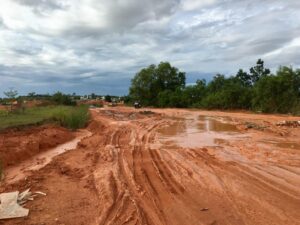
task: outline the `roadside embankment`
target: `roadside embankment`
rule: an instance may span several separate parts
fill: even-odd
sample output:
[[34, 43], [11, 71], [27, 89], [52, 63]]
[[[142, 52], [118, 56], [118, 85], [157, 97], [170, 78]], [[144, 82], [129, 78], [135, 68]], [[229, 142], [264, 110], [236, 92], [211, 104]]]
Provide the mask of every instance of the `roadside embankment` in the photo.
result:
[[14, 165], [33, 156], [34, 155], [68, 141], [74, 138], [74, 134], [67, 129], [54, 125], [45, 125], [37, 127], [30, 127], [17, 131], [13, 129], [5, 131], [0, 133], [0, 156], [2, 163], [3, 167], [6, 167]]

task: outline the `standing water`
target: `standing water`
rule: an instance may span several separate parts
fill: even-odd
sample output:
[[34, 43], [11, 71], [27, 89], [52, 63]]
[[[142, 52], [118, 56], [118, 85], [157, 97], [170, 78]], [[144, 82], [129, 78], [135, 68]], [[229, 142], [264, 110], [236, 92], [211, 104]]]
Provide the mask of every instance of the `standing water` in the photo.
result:
[[217, 118], [206, 116], [200, 116], [196, 117], [192, 115], [188, 115], [183, 119], [178, 119], [170, 125], [163, 127], [158, 130], [158, 137], [159, 141], [165, 145], [178, 145], [182, 147], [193, 148], [208, 146], [218, 146], [226, 140], [229, 139], [242, 137], [235, 125], [229, 123], [223, 118]]

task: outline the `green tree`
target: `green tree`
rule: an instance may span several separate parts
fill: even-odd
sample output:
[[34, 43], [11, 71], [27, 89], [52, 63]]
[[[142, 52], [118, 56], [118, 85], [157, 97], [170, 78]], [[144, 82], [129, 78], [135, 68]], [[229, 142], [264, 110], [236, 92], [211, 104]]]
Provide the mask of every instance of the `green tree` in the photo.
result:
[[30, 98], [32, 98], [37, 94], [35, 92], [30, 92], [30, 94], [29, 92], [27, 96]]
[[96, 97], [97, 97], [95, 93], [91, 93], [90, 97], [91, 95], [91, 99], [96, 99]]
[[244, 109], [249, 109], [251, 106], [251, 88], [246, 85], [240, 78], [235, 77], [231, 77], [227, 78], [223, 75], [216, 75], [212, 81], [208, 84], [207, 89], [207, 93], [206, 97], [202, 100], [201, 105], [206, 108], [215, 109], [239, 109], [237, 108]]
[[170, 63], [166, 62], [161, 62], [158, 66], [155, 65], [151, 65], [143, 69], [137, 73], [131, 82], [130, 92], [130, 96], [133, 100], [137, 100], [143, 105], [151, 105], [158, 106], [159, 104], [158, 96], [160, 92], [169, 91], [173, 92], [179, 88], [181, 89], [185, 87], [185, 73], [179, 71], [176, 67], [172, 67]]
[[208, 84], [207, 89], [208, 87], [208, 92], [210, 93], [214, 93], [219, 91], [224, 87], [226, 80], [225, 76], [220, 74], [218, 74], [214, 76], [212, 81]]
[[13, 88], [11, 88], [6, 92], [4, 92], [4, 95], [8, 97], [7, 98], [11, 99], [11, 100], [15, 99], [18, 94], [18, 91]]
[[161, 107], [172, 107], [181, 108], [188, 107], [188, 103], [186, 94], [184, 90], [180, 88], [178, 88], [174, 91], [169, 90], [165, 90], [159, 93], [158, 97], [158, 106]]
[[60, 92], [56, 92], [51, 98], [51, 100], [57, 104], [64, 105], [76, 105], [76, 102], [72, 100], [72, 98], [68, 95], [66, 95]]
[[185, 73], [181, 72], [176, 68], [171, 66], [169, 62], [163, 62], [158, 65], [151, 65], [136, 74], [132, 81], [129, 98], [132, 101], [138, 100], [144, 105], [148, 105], [164, 107], [197, 107], [213, 109], [235, 109], [260, 110], [264, 112], [295, 113], [300, 113], [300, 70], [294, 70], [289, 67], [280, 67], [276, 74], [272, 75], [269, 69], [264, 67], [264, 61], [259, 59], [254, 67], [250, 67], [250, 72], [248, 73], [240, 69], [235, 76], [226, 77], [218, 73], [207, 85], [205, 80], [198, 80], [195, 85], [190, 85], [185, 87]]
[[9, 99], [10, 103], [10, 111], [13, 111], [13, 102], [17, 96], [18, 95], [18, 91], [11, 87], [7, 92], [4, 92], [4, 95]]
[[112, 102], [112, 97], [110, 95], [106, 95], [105, 97], [105, 101], [108, 102]]
[[184, 89], [183, 94], [184, 100], [188, 106], [193, 107], [201, 107], [201, 103], [202, 99], [206, 96], [207, 93], [206, 88], [206, 80], [202, 79], [203, 80], [197, 80], [195, 85], [189, 86], [188, 86]]
[[265, 68], [264, 65], [264, 61], [260, 59], [259, 58], [256, 64], [256, 66], [250, 68], [250, 76], [252, 84], [253, 85], [261, 78], [267, 76], [271, 74], [270, 70]]
[[241, 69], [240, 69], [236, 75], [236, 78], [240, 81], [242, 85], [248, 87], [252, 85], [252, 83], [251, 76], [246, 72]]
[[294, 71], [292, 68], [286, 67], [280, 67], [276, 74], [277, 75], [266, 76], [260, 79], [256, 84], [254, 88], [254, 96], [252, 101], [254, 109], [263, 111], [264, 112], [291, 113], [298, 113], [295, 111], [299, 110], [300, 98], [300, 71], [298, 70]]

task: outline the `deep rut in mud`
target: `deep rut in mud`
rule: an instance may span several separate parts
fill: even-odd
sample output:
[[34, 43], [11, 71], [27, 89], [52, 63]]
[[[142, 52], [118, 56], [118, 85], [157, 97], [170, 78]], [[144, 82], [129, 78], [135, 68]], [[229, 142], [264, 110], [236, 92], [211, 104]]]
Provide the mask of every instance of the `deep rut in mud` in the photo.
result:
[[[271, 173], [276, 165], [268, 165], [264, 166], [244, 159], [238, 162], [229, 162], [217, 157], [208, 148], [188, 148], [175, 145], [171, 148], [161, 144], [157, 138], [160, 134], [160, 129], [169, 123], [164, 118], [156, 117], [148, 119], [142, 119], [113, 127], [113, 131], [106, 141], [104, 149], [99, 149], [100, 161], [94, 173], [100, 200], [104, 204], [96, 224], [243, 224], [287, 224], [296, 224], [300, 221], [296, 211], [299, 203], [299, 192], [297, 188], [298, 181], [291, 180], [299, 174], [286, 172], [286, 182], [280, 182], [278, 175]], [[227, 130], [237, 132], [231, 124], [215, 128], [226, 132]], [[122, 118], [114, 114], [114, 118]], [[270, 203], [273, 198], [274, 203]]]
[[[209, 129], [210, 134], [218, 140], [211, 145], [211, 141], [198, 147], [194, 144], [188, 146], [182, 139], [191, 137], [184, 132], [193, 131], [195, 125], [189, 118], [198, 118], [199, 114], [195, 111], [153, 110], [154, 114], [144, 114], [129, 108], [92, 110], [93, 121], [89, 128], [92, 134], [80, 143], [78, 149], [63, 155], [65, 163], [69, 164], [70, 175], [68, 179], [74, 180], [72, 170], [77, 171], [79, 166], [82, 174], [77, 182], [85, 182], [85, 178], [92, 185], [91, 196], [85, 195], [81, 197], [91, 202], [89, 208], [95, 207], [95, 210], [89, 211], [87, 223], [72, 220], [71, 214], [84, 216], [85, 209], [70, 212], [68, 217], [61, 217], [62, 224], [93, 224], [102, 225], [111, 224], [115, 225], [122, 224], [172, 224], [215, 225], [224, 224], [233, 225], [300, 224], [299, 206], [300, 202], [300, 163], [299, 152], [295, 149], [288, 148], [283, 151], [271, 145], [260, 146], [260, 140], [277, 137], [277, 132], [246, 131], [237, 127], [244, 117], [235, 118], [235, 123], [226, 120], [227, 125], [222, 125], [221, 116], [213, 118], [219, 122], [204, 122], [207, 126], [211, 123], [215, 130]], [[171, 139], [161, 139], [166, 127], [178, 126], [178, 118], [184, 122], [185, 129], [171, 135]], [[22, 224], [33, 224], [37, 221], [41, 221], [43, 217], [42, 213], [36, 213]], [[200, 118], [200, 132], [192, 133], [194, 138], [201, 138], [202, 134], [207, 135], [208, 130], [203, 130], [203, 118]], [[299, 130], [295, 129], [290, 131], [290, 136], [294, 139], [300, 135]], [[78, 158], [77, 153], [87, 160], [75, 163]], [[57, 224], [48, 220], [46, 224]], [[45, 167], [44, 176], [48, 173]], [[52, 171], [52, 176], [57, 176]]]

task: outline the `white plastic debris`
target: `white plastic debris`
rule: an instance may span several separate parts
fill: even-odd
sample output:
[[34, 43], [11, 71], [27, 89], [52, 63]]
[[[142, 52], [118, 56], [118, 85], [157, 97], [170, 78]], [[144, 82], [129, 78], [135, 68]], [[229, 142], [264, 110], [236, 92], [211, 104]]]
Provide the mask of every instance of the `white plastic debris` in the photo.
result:
[[20, 205], [24, 205], [27, 201], [33, 201], [34, 199], [37, 195], [41, 195], [46, 196], [46, 194], [42, 192], [38, 191], [33, 194], [30, 191], [30, 189], [28, 189], [23, 192], [19, 194], [19, 192], [18, 191], [9, 193], [4, 193], [0, 194], [0, 203], [1, 201], [0, 208], [0, 219], [8, 219], [15, 218], [24, 217], [28, 216], [29, 212], [29, 209], [25, 209]]
[[40, 194], [41, 195], [46, 196], [46, 193], [45, 193], [38, 191], [34, 193], [36, 194]]
[[19, 192], [18, 191], [16, 192], [6, 193], [0, 194], [0, 202], [1, 200], [0, 209], [0, 219], [6, 219], [15, 218], [24, 217], [28, 216], [29, 212], [29, 209], [26, 209], [20, 206], [18, 203]]

